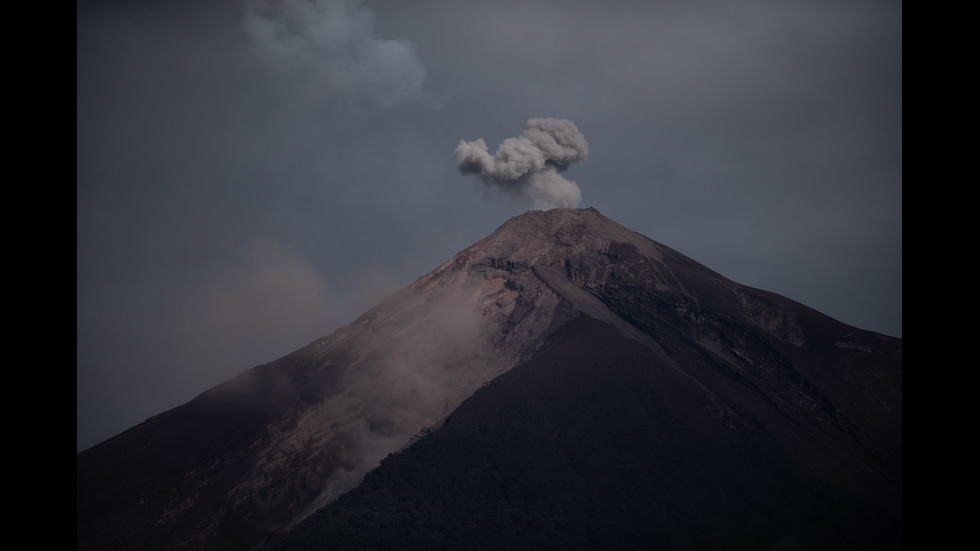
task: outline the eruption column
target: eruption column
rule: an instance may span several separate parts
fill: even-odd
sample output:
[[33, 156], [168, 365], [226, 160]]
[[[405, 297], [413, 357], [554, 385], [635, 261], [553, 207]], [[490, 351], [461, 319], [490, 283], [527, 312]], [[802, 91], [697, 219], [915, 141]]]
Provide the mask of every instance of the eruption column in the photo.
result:
[[588, 144], [573, 122], [566, 119], [544, 118], [532, 118], [527, 121], [527, 129], [519, 136], [505, 139], [499, 146], [495, 154], [491, 156], [483, 138], [468, 142], [462, 139], [455, 150], [458, 168], [464, 174], [477, 174], [487, 186], [522, 194], [531, 199], [536, 209], [566, 208], [577, 207], [581, 201], [581, 192], [577, 184], [564, 178], [561, 173], [573, 163], [585, 160], [588, 154]]

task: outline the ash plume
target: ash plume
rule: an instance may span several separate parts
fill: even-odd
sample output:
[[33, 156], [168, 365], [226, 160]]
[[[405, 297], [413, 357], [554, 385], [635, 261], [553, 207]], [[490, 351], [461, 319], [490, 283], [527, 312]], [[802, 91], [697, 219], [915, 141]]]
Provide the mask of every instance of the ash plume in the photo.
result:
[[499, 146], [495, 154], [491, 156], [482, 137], [474, 141], [461, 140], [454, 151], [459, 170], [464, 174], [477, 174], [487, 186], [521, 194], [530, 199], [535, 209], [568, 208], [577, 207], [581, 201], [581, 191], [575, 182], [565, 179], [560, 173], [576, 162], [586, 160], [588, 153], [588, 145], [584, 137], [572, 121], [566, 119], [544, 118], [532, 118], [527, 121], [527, 129], [519, 136], [505, 139]]
[[256, 53], [280, 73], [292, 75], [314, 97], [362, 98], [385, 109], [416, 101], [422, 97], [426, 74], [425, 65], [416, 53], [414, 44], [404, 40], [386, 40], [375, 36], [376, 15], [359, 0], [246, 0], [243, 29]]

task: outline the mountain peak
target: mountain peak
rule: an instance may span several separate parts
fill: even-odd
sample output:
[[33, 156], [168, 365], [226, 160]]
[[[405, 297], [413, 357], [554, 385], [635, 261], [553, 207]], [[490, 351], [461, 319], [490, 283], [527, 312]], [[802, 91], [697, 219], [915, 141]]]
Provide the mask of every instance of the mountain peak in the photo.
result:
[[579, 209], [557, 209], [529, 211], [511, 218], [486, 237], [462, 251], [431, 273], [419, 279], [419, 284], [448, 270], [460, 270], [481, 263], [516, 265], [563, 270], [571, 263], [595, 261], [594, 255], [618, 257], [625, 247], [644, 257], [660, 261], [669, 249], [609, 219], [593, 207]]
[[[528, 211], [510, 219], [477, 245], [485, 241], [491, 242], [497, 240], [523, 240], [532, 239], [535, 244], [542, 246], [548, 243], [570, 246], [582, 241], [608, 240], [617, 240], [630, 241], [647, 239], [606, 217], [593, 207], [579, 209], [558, 209]], [[542, 243], [541, 238], [547, 239]]]
[[556, 208], [544, 210], [530, 210], [511, 218], [504, 226], [513, 223], [520, 224], [524, 223], [537, 224], [573, 223], [576, 221], [587, 224], [602, 220], [610, 220], [603, 215], [594, 207], [587, 207], [585, 208]]

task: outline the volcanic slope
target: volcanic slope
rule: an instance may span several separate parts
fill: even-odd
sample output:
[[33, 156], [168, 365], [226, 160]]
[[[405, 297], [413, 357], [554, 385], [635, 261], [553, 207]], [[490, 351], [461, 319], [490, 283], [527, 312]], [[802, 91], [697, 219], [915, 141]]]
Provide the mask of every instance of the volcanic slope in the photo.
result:
[[[77, 549], [253, 549], [275, 545], [295, 524], [330, 502], [333, 517], [344, 519], [339, 496], [356, 487], [369, 469], [414, 441], [405, 453], [393, 455], [369, 480], [391, 471], [387, 464], [450, 437], [466, 417], [451, 413], [520, 374], [546, 363], [552, 377], [530, 376], [559, 394], [539, 393], [527, 436], [539, 446], [556, 446], [572, 458], [556, 467], [556, 487], [581, 497], [600, 491], [613, 496], [631, 489], [621, 480], [576, 493], [561, 472], [587, 472], [603, 458], [625, 461], [646, 480], [657, 478], [666, 464], [682, 467], [660, 495], [661, 510], [685, 517], [703, 501], [715, 502], [705, 484], [737, 497], [712, 504], [732, 527], [745, 526], [732, 504], [751, 510], [773, 488], [785, 488], [789, 495], [775, 500], [785, 508], [812, 498], [830, 507], [790, 518], [776, 516], [768, 522], [781, 528], [752, 531], [746, 542], [829, 528], [850, 534], [851, 525], [833, 520], [863, 506], [885, 538], [901, 537], [901, 340], [851, 327], [778, 295], [740, 285], [664, 246], [627, 229], [590, 208], [532, 211], [519, 216], [340, 330], [274, 362], [256, 367], [77, 456]], [[588, 436], [575, 429], [590, 415], [576, 406], [588, 389], [603, 388], [606, 374], [623, 369], [642, 399], [624, 414], [620, 430], [597, 421]], [[500, 397], [485, 398], [489, 412], [528, 391], [519, 385]], [[676, 513], [671, 496], [691, 483], [691, 494]], [[572, 343], [580, 347], [573, 362], [553, 358]], [[696, 534], [718, 523], [683, 524]], [[670, 538], [657, 528], [637, 539]], [[417, 503], [425, 495], [408, 493], [397, 498]], [[723, 526], [703, 541], [724, 539]], [[710, 483], [687, 480], [708, 471]], [[555, 521], [569, 524], [583, 510]], [[459, 442], [480, 442], [470, 431]]]
[[534, 359], [503, 374], [463, 403], [439, 430], [404, 451], [386, 458], [361, 484], [296, 527], [281, 550], [344, 549], [593, 550], [664, 549], [735, 550], [786, 549], [901, 549], [901, 520], [886, 505], [867, 501], [799, 464], [784, 445], [758, 425], [719, 423], [698, 385], [662, 363], [653, 351], [621, 335], [608, 325], [583, 315], [558, 330]]

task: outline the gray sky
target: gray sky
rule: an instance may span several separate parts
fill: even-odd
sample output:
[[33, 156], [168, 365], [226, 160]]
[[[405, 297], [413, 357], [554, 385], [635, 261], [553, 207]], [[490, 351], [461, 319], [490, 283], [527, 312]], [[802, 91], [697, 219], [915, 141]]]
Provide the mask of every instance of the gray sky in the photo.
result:
[[581, 203], [744, 284], [782, 294], [859, 328], [902, 337], [902, 7], [893, 0], [560, 1], [384, 0], [357, 2], [336, 0], [78, 1], [77, 20], [77, 450], [82, 450], [179, 404], [253, 366], [272, 361], [337, 328], [533, 205], [532, 200], [458, 171], [454, 151], [460, 143], [484, 139], [491, 156], [505, 139], [521, 136], [531, 118], [568, 119], [588, 141], [588, 156], [561, 174], [579, 187]]

